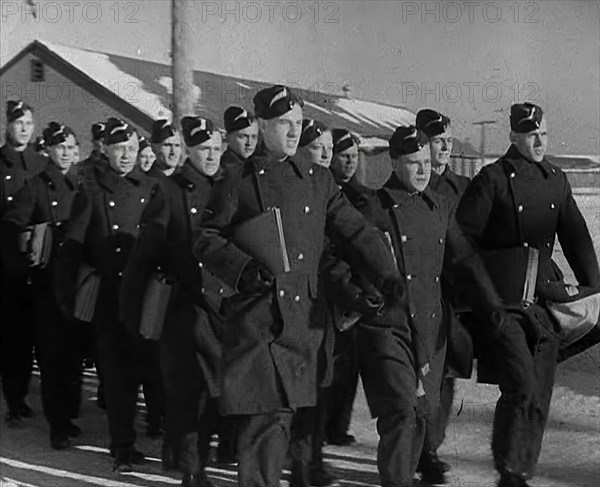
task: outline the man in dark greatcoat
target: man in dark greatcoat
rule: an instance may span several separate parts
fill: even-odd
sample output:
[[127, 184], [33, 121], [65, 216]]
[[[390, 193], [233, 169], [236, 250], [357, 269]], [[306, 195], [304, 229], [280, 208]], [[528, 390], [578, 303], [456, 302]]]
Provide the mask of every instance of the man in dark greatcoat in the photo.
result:
[[244, 163], [255, 151], [258, 143], [258, 125], [256, 120], [253, 115], [243, 108], [235, 105], [227, 108], [224, 114], [224, 122], [226, 133], [227, 148], [221, 158], [221, 166], [225, 168], [231, 165], [236, 166]]
[[[318, 294], [318, 269], [325, 231], [343, 245], [353, 247], [362, 258], [361, 262], [386, 295], [397, 296], [402, 290], [397, 271], [392, 268], [390, 254], [381, 238], [340, 193], [329, 171], [323, 167], [296, 162], [293, 157], [297, 149], [302, 127], [302, 101], [287, 87], [278, 85], [260, 91], [255, 97], [255, 111], [264, 146], [235, 171], [226, 175], [222, 183], [215, 186], [211, 200], [205, 209], [201, 233], [194, 251], [199, 261], [239, 293], [223, 302], [223, 372], [221, 413], [240, 416], [238, 481], [241, 486], [273, 486], [278, 484], [288, 447], [290, 425], [294, 409], [315, 406], [317, 393], [317, 356], [324, 330], [311, 321], [311, 311]], [[251, 255], [259, 250], [248, 248], [246, 253], [232, 241], [232, 233], [237, 226], [275, 207], [280, 209], [282, 229], [289, 259], [289, 272], [278, 272], [263, 260], [258, 260]], [[265, 245], [278, 245], [264, 233]]]
[[[429, 190], [428, 185], [431, 167], [428, 141], [424, 133], [414, 127], [399, 127], [389, 141], [393, 172], [386, 184], [372, 196], [367, 193], [355, 199], [355, 205], [384, 235], [393, 250], [397, 267], [404, 278], [407, 288], [407, 301], [386, 306], [378, 315], [361, 320], [357, 327], [359, 367], [371, 413], [376, 418], [379, 437], [378, 466], [382, 487], [411, 487], [424, 440], [424, 420], [429, 412], [439, 407], [440, 384], [443, 376], [446, 345], [446, 326], [441, 299], [441, 276], [444, 265], [460, 272], [463, 279], [476, 284], [471, 291], [471, 296], [480, 313], [491, 316], [493, 333], [499, 333], [506, 316], [499, 312], [501, 303], [481, 262], [461, 232], [454, 218], [454, 206], [448, 199]], [[340, 293], [352, 294], [343, 288], [357, 286], [349, 279], [341, 279]], [[353, 256], [336, 250], [344, 261], [351, 263]]]
[[[556, 235], [580, 286], [595, 288], [600, 287], [600, 273], [594, 247], [585, 221], [574, 199], [567, 176], [545, 158], [548, 137], [546, 116], [538, 105], [524, 103], [511, 106], [510, 125], [510, 149], [498, 161], [483, 168], [470, 184], [458, 206], [457, 218], [466, 235], [478, 245], [484, 255], [488, 252], [502, 271], [494, 278], [497, 286], [527, 272], [528, 257], [521, 261], [513, 256], [525, 249], [529, 253], [533, 248], [539, 252], [537, 279], [538, 288], [548, 280], [548, 273], [552, 268], [551, 259]], [[543, 303], [544, 295], [537, 289], [534, 304], [527, 303], [526, 313], [510, 323], [510, 332], [498, 339], [483, 333], [481, 337], [482, 353], [495, 367], [501, 394], [495, 413], [492, 446], [495, 467], [500, 474], [499, 487], [526, 487], [527, 479], [533, 476], [540, 452], [545, 424], [547, 420], [561, 334]]]
[[117, 119], [110, 119], [105, 126], [104, 150], [109, 161], [105, 168], [95, 167], [92, 173], [93, 177], [85, 180], [73, 204], [72, 216], [65, 231], [64, 252], [72, 257], [67, 264], [73, 271], [71, 286], [74, 300], [77, 265], [83, 264], [94, 269], [100, 280], [99, 289], [93, 320], [96, 326], [98, 357], [105, 389], [109, 428], [111, 453], [115, 456], [115, 470], [123, 471], [131, 469], [131, 464], [144, 462], [144, 457], [135, 446], [136, 434], [134, 423], [140, 381], [141, 345], [140, 337], [129, 333], [125, 325], [119, 318], [119, 291], [123, 274], [132, 250], [140, 233], [165, 232], [167, 210], [161, 185], [156, 179], [146, 176], [136, 165], [138, 149], [138, 135], [131, 125]]
[[[33, 327], [34, 321], [32, 295], [28, 267], [23, 256], [14, 251], [13, 242], [3, 233], [1, 239], [3, 257], [0, 265], [2, 288], [0, 295], [1, 303], [1, 346], [0, 355], [3, 391], [8, 410], [6, 420], [8, 426], [17, 427], [22, 425], [22, 418], [30, 417], [33, 413], [25, 401], [28, 391], [33, 361]], [[6, 108], [6, 143], [0, 149], [0, 215], [4, 213], [11, 205], [17, 192], [24, 186], [25, 181], [41, 172], [46, 166], [48, 159], [38, 154], [29, 145], [34, 130], [33, 109], [21, 101], [8, 100]]]

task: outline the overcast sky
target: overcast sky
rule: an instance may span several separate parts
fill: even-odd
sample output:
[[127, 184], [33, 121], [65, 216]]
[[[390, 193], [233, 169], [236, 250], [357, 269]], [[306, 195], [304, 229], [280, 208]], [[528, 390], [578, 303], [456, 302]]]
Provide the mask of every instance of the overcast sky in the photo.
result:
[[[600, 111], [600, 1], [475, 1], [471, 2], [373, 1], [312, 1], [259, 0], [252, 3], [198, 1], [189, 20], [194, 32], [195, 68], [272, 82], [286, 82], [340, 94], [343, 84], [350, 84], [351, 96], [404, 106], [415, 111], [424, 106], [438, 109], [452, 118], [456, 136], [479, 144], [479, 128], [472, 124], [485, 119], [498, 122], [487, 131], [488, 152], [504, 152], [508, 143], [508, 108], [516, 101], [538, 102], [548, 115], [551, 153], [599, 155]], [[139, 0], [63, 1], [37, 0], [38, 18], [34, 19], [24, 0], [0, 0], [2, 11], [1, 38], [1, 60], [3, 64], [29, 42], [37, 38], [63, 44], [169, 63], [170, 37], [170, 0]]]

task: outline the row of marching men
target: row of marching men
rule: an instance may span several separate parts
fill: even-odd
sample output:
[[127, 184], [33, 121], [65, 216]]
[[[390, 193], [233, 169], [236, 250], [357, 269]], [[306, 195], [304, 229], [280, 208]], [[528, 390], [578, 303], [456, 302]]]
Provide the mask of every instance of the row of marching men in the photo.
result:
[[[55, 221], [55, 245], [44, 275], [50, 282], [39, 289], [65, 321], [77, 306], [77, 275], [84, 261], [100, 276], [95, 314], [101, 375], [105, 385], [111, 443], [117, 470], [128, 469], [142, 457], [135, 447], [133, 420], [139, 378], [140, 332], [152, 303], [146, 284], [160, 272], [159, 283], [173, 282], [158, 348], [166, 399], [165, 444], [181, 457], [185, 485], [207, 485], [208, 436], [218, 427], [214, 397], [224, 418], [235, 418], [239, 485], [277, 485], [288, 453], [292, 460], [292, 483], [296, 486], [331, 482], [322, 465], [323, 421], [331, 372], [332, 323], [339, 343], [351, 337], [370, 408], [379, 432], [378, 467], [383, 486], [409, 486], [417, 469], [426, 483], [444, 484], [447, 466], [436, 455], [444, 434], [455, 376], [469, 376], [471, 357], [457, 345], [459, 324], [448, 310], [461, 288], [477, 324], [470, 332], [493, 366], [502, 394], [495, 417], [492, 447], [500, 487], [526, 486], [539, 456], [556, 363], [598, 340], [598, 317], [570, 342], [548, 303], [598, 292], [600, 273], [590, 236], [564, 174], [544, 158], [547, 141], [546, 117], [539, 106], [519, 103], [511, 108], [510, 149], [471, 183], [452, 174], [447, 167], [452, 142], [449, 118], [428, 109], [418, 112], [416, 127], [399, 127], [389, 141], [393, 172], [383, 187], [373, 192], [353, 178], [359, 142], [347, 131], [331, 131], [316, 121], [302, 120], [302, 101], [288, 87], [274, 86], [260, 91], [254, 99], [256, 122], [242, 108], [230, 119], [245, 129], [258, 126], [262, 144], [248, 159], [229, 150], [219, 167], [220, 135], [208, 120], [189, 116], [180, 121], [188, 158], [180, 170], [163, 167], [157, 178], [144, 177], [135, 165], [141, 142], [133, 129], [121, 120], [109, 119], [104, 128], [105, 167], [82, 169], [82, 190], [75, 190], [66, 223], [47, 215], [14, 226], [20, 231], [28, 223]], [[236, 228], [278, 207], [288, 260], [286, 272], [279, 272], [236, 240]], [[527, 274], [532, 248], [539, 265], [533, 296], [517, 297], [518, 307], [510, 306], [512, 297], [481, 257], [487, 253], [500, 261], [501, 275]], [[567, 289], [551, 256], [556, 234], [581, 286]], [[164, 120], [154, 125], [153, 140], [167, 141], [163, 155], [174, 154], [176, 131]], [[52, 134], [65, 138], [65, 128], [54, 125]], [[45, 192], [59, 186], [42, 178]], [[325, 168], [335, 151], [334, 173]], [[262, 235], [264, 245], [273, 245], [272, 234]], [[50, 213], [59, 200], [46, 197]], [[70, 436], [63, 417], [61, 436]]]

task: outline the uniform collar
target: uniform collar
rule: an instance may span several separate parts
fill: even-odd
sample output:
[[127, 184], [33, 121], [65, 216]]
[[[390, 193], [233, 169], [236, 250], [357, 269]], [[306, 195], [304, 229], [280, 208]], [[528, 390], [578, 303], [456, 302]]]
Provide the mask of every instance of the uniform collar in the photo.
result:
[[368, 196], [370, 190], [365, 186], [359, 182], [357, 176], [353, 175], [349, 181], [340, 183], [341, 188], [343, 193], [351, 200], [359, 199]]
[[524, 169], [529, 164], [534, 165], [540, 169], [546, 179], [550, 174], [554, 175], [557, 173], [556, 168], [544, 157], [541, 162], [532, 162], [525, 158], [521, 154], [515, 146], [512, 144], [503, 158], [505, 162], [509, 167], [512, 172], [518, 173]]
[[443, 183], [447, 183], [451, 187], [455, 194], [460, 194], [460, 187], [459, 183], [458, 176], [450, 170], [447, 165], [444, 172], [440, 175], [433, 171], [431, 173], [429, 188], [435, 192], [439, 186]]
[[46, 181], [50, 187], [59, 187], [65, 183], [72, 191], [77, 187], [72, 178], [69, 171], [66, 175], [63, 175], [59, 168], [51, 160], [41, 174]]
[[27, 171], [29, 165], [33, 166], [34, 158], [42, 157], [35, 152], [30, 146], [27, 146], [24, 151], [17, 151], [7, 145], [3, 145], [0, 149], [2, 156], [2, 160], [8, 167], [21, 166]]
[[98, 182], [111, 192], [115, 191], [119, 183], [119, 179], [125, 178], [131, 181], [133, 184], [138, 185], [141, 183], [143, 175], [140, 168], [137, 166], [129, 173], [125, 176], [122, 176], [109, 166], [103, 168], [96, 167], [95, 170], [98, 175]]
[[423, 199], [431, 209], [437, 209], [439, 205], [438, 200], [428, 186], [424, 191], [420, 192], [410, 193], [405, 189], [401, 187], [399, 182], [393, 173], [383, 187], [377, 192], [381, 195], [383, 203], [386, 207], [390, 207], [402, 204], [416, 197]]
[[253, 168], [254, 172], [259, 173], [267, 168], [268, 165], [275, 164], [289, 164], [294, 170], [299, 177], [303, 178], [310, 174], [310, 170], [313, 165], [309, 162], [300, 162], [296, 161], [290, 157], [286, 157], [283, 161], [277, 161], [262, 148], [259, 153], [253, 154], [248, 160]]
[[184, 184], [186, 188], [190, 191], [199, 186], [203, 185], [205, 181], [212, 182], [221, 180], [224, 176], [223, 169], [220, 167], [214, 175], [210, 176], [203, 174], [195, 168], [192, 165], [188, 157], [179, 171], [178, 177]]
[[230, 148], [228, 147], [223, 154], [221, 158], [222, 162], [243, 164], [247, 159], [243, 158]]

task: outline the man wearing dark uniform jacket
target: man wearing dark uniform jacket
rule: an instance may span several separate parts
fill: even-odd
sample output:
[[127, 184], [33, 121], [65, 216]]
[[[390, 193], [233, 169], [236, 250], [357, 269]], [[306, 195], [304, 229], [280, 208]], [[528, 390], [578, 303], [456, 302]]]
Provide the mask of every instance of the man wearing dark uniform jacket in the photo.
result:
[[67, 226], [64, 247], [67, 258], [65, 265], [72, 273], [69, 293], [74, 300], [77, 269], [81, 263], [91, 267], [101, 280], [93, 320], [96, 326], [98, 355], [104, 383], [112, 454], [116, 457], [114, 469], [122, 471], [131, 469], [131, 463], [143, 463], [144, 457], [135, 447], [136, 435], [134, 423], [140, 378], [141, 349], [140, 338], [129, 333], [119, 316], [119, 290], [124, 269], [140, 233], [164, 232], [167, 210], [161, 186], [156, 179], [144, 175], [136, 165], [138, 146], [138, 135], [130, 125], [120, 120], [112, 119], [106, 124], [104, 147], [109, 163], [104, 169], [96, 167], [93, 172], [94, 178], [85, 181], [73, 204], [72, 216]]
[[166, 394], [165, 442], [177, 458], [173, 458], [184, 472], [183, 485], [187, 487], [204, 487], [210, 485], [205, 473], [209, 457], [211, 435], [218, 418], [212, 400], [220, 395], [220, 374], [219, 311], [222, 298], [228, 295], [224, 285], [201, 266], [192, 253], [194, 235], [198, 235], [203, 211], [211, 193], [213, 185], [224, 177], [219, 162], [221, 154], [221, 136], [210, 121], [199, 117], [184, 117], [181, 121], [183, 138], [189, 155], [180, 170], [163, 185], [169, 208], [169, 216], [165, 240], [159, 242], [142, 238], [138, 243], [126, 270], [123, 284], [121, 305], [127, 324], [137, 329], [139, 325], [143, 293], [151, 272], [158, 266], [169, 278], [177, 283], [173, 289], [160, 341], [161, 370]]
[[140, 135], [139, 140], [138, 164], [144, 173], [148, 173], [151, 169], [156, 159], [156, 156], [153, 151], [150, 142], [144, 137]]
[[[416, 127], [424, 132], [428, 139], [431, 156], [431, 176], [428, 187], [432, 191], [448, 198], [455, 208], [458, 204], [459, 200], [471, 180], [466, 177], [457, 175], [450, 169], [449, 165], [453, 144], [452, 131], [449, 117], [430, 109], [423, 109], [418, 111], [416, 118]], [[451, 412], [454, 395], [454, 377], [449, 377], [448, 369], [442, 382], [440, 395], [441, 407], [433, 409], [426, 418], [426, 428], [423, 449], [417, 469], [422, 475], [424, 480], [434, 483], [444, 481], [444, 472], [449, 470], [449, 465], [438, 458], [437, 451], [445, 437], [445, 433]], [[453, 302], [451, 272], [444, 272], [442, 276], [442, 295], [445, 302], [445, 314], [453, 313], [452, 300]], [[455, 321], [455, 316], [450, 315], [449, 332], [451, 326], [462, 326]], [[446, 358], [452, 357], [450, 347]], [[453, 342], [449, 340], [449, 348]]]
[[[333, 382], [329, 399], [326, 429], [327, 443], [335, 445], [348, 445], [355, 442], [355, 438], [349, 433], [354, 401], [358, 384], [358, 361], [356, 343], [356, 327], [341, 333], [336, 327], [336, 333], [334, 353], [335, 361]], [[359, 182], [356, 174], [359, 158], [359, 139], [345, 129], [332, 129], [333, 145], [333, 155], [330, 168], [336, 182], [340, 187], [343, 194], [353, 203], [354, 198], [357, 194], [361, 194], [367, 189]]]
[[233, 105], [227, 108], [224, 114], [224, 122], [226, 133], [227, 148], [221, 158], [221, 166], [226, 169], [231, 165], [235, 166], [242, 164], [255, 152], [258, 142], [258, 125], [254, 116], [242, 107]]
[[[8, 407], [6, 419], [8, 426], [15, 427], [22, 425], [22, 418], [32, 416], [32, 411], [25, 401], [28, 391], [33, 361], [33, 327], [34, 323], [32, 293], [29, 283], [30, 278], [27, 264], [22, 256], [14, 251], [13, 243], [3, 233], [1, 237], [2, 253], [1, 273], [2, 289], [0, 294], [2, 319], [1, 326], [1, 348], [0, 355], [3, 393]], [[33, 109], [21, 101], [8, 100], [6, 110], [6, 144], [0, 147], [0, 216], [11, 206], [17, 192], [21, 189], [27, 180], [41, 172], [46, 166], [48, 159], [37, 154], [29, 145], [34, 130]]]
[[108, 162], [103, 150], [103, 142], [105, 126], [105, 122], [96, 122], [91, 126], [92, 144], [93, 148], [88, 158], [78, 163], [73, 167], [78, 181], [82, 181], [87, 177], [93, 177], [92, 173], [94, 167], [99, 167], [104, 168]]
[[[290, 425], [294, 409], [315, 406], [317, 393], [317, 356], [324, 330], [316, 327], [310, 317], [317, 294], [317, 273], [325, 232], [345, 246], [352, 246], [362, 257], [361, 262], [385, 293], [398, 296], [400, 287], [398, 272], [392, 269], [391, 257], [380, 237], [340, 193], [329, 171], [319, 166], [298, 163], [292, 157], [296, 153], [302, 126], [302, 102], [288, 87], [277, 85], [260, 91], [254, 98], [255, 110], [264, 144], [262, 151], [256, 153], [235, 171], [226, 175], [222, 183], [215, 186], [211, 200], [205, 209], [200, 237], [195, 246], [195, 255], [210, 271], [240, 293], [225, 300], [222, 308], [225, 319], [223, 333], [223, 377], [220, 406], [223, 414], [240, 415], [238, 482], [242, 486], [272, 486], [278, 484], [288, 447]], [[289, 257], [290, 272], [276, 272], [243, 251], [232, 241], [231, 232], [239, 225], [274, 207], [280, 208], [282, 228]]]
[[[580, 286], [596, 288], [600, 285], [600, 273], [592, 241], [585, 221], [575, 201], [566, 175], [544, 157], [548, 140], [547, 121], [540, 107], [529, 102], [511, 106], [511, 145], [506, 154], [494, 163], [483, 168], [470, 184], [458, 206], [457, 218], [466, 235], [472, 239], [484, 253], [493, 251], [495, 256], [514, 255], [515, 249], [531, 248], [539, 250], [538, 285], [546, 282], [556, 235]], [[514, 328], [500, 340], [483, 335], [481, 356], [489, 359], [495, 367], [501, 395], [496, 408], [492, 441], [494, 464], [501, 476], [499, 487], [524, 487], [533, 473], [538, 460], [549, 409], [560, 338], [556, 323], [550, 317], [540, 294], [536, 291], [537, 302], [525, 309], [526, 315], [510, 325]], [[503, 271], [497, 282], [510, 282], [511, 276], [523, 274], [528, 266], [527, 260], [520, 264], [512, 257], [504, 265], [498, 264]]]
[[[361, 375], [371, 413], [376, 418], [380, 440], [378, 450], [378, 467], [382, 487], [411, 487], [424, 437], [424, 419], [429, 410], [439, 407], [440, 382], [443, 376], [446, 345], [446, 325], [441, 302], [441, 275], [443, 267], [455, 269], [472, 285], [471, 296], [480, 313], [491, 316], [494, 333], [499, 333], [507, 317], [500, 312], [501, 303], [480, 260], [460, 230], [454, 218], [454, 205], [446, 198], [427, 189], [430, 170], [428, 141], [424, 133], [414, 127], [399, 127], [389, 141], [393, 172], [386, 184], [372, 196], [355, 199], [355, 205], [384, 235], [393, 250], [397, 267], [404, 277], [407, 288], [407, 301], [386, 307], [378, 314], [362, 320], [357, 326], [357, 340]], [[353, 294], [343, 288], [356, 285], [344, 278], [340, 284], [340, 293]], [[335, 250], [345, 261], [351, 263], [354, 256]]]
[[31, 225], [48, 224], [46, 232], [53, 233], [49, 261], [40, 263], [35, 259], [30, 263], [35, 312], [34, 334], [36, 355], [41, 377], [41, 391], [43, 411], [50, 426], [51, 447], [62, 450], [70, 445], [70, 437], [80, 436], [81, 430], [70, 421], [78, 417], [81, 399], [82, 327], [60, 309], [60, 292], [57, 288], [58, 278], [56, 274], [61, 270], [56, 267], [55, 256], [61, 249], [62, 227], [68, 219], [77, 189], [69, 174], [75, 155], [76, 140], [72, 129], [52, 121], [44, 131], [45, 145], [51, 158], [43, 172], [33, 177], [17, 192], [11, 205], [2, 216], [2, 230], [4, 238], [11, 238], [13, 247], [18, 248], [19, 238], [25, 230], [31, 232]]
[[177, 169], [182, 161], [183, 148], [180, 132], [173, 126], [171, 122], [165, 119], [161, 119], [156, 121], [152, 124], [150, 141], [152, 149], [156, 157], [155, 161], [147, 174], [152, 177], [171, 176]]

